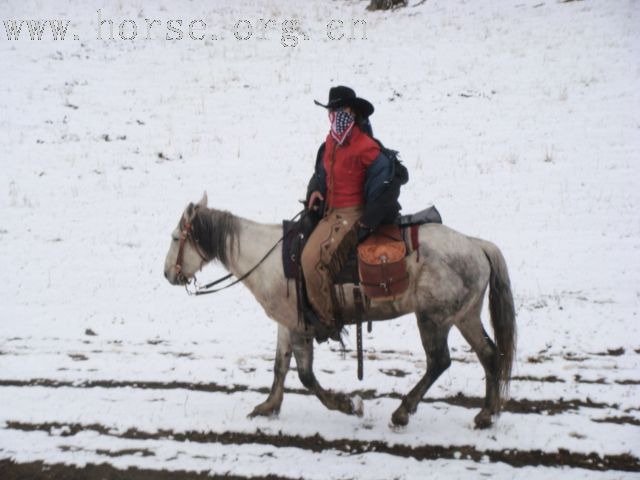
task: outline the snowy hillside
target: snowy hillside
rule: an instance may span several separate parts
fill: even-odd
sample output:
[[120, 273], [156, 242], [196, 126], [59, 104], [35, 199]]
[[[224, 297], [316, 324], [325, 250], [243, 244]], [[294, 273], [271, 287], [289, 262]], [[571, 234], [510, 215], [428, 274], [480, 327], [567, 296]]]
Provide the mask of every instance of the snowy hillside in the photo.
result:
[[[47, 2], [8, 0], [0, 5], [0, 254], [4, 268], [0, 298], [0, 477], [15, 478], [40, 469], [39, 460], [51, 465], [50, 475], [104, 477], [134, 466], [130, 479], [163, 470], [182, 478], [227, 474], [242, 478], [470, 478], [634, 478], [640, 470], [640, 188], [640, 6], [637, 1], [486, 0], [477, 2], [432, 0], [392, 12], [367, 12], [365, 1], [216, 1]], [[484, 391], [483, 370], [458, 332], [450, 334], [453, 365], [431, 389], [407, 428], [398, 432], [388, 427], [391, 412], [425, 372], [424, 354], [413, 317], [377, 324], [365, 338], [365, 380], [356, 381], [355, 332], [350, 335], [345, 356], [336, 344], [316, 347], [316, 372], [323, 386], [363, 396], [365, 417], [354, 418], [327, 411], [290, 372], [282, 412], [274, 420], [245, 418], [271, 387], [276, 328], [243, 286], [206, 298], [190, 297], [164, 280], [163, 266], [172, 231], [186, 205], [208, 191], [210, 205], [256, 221], [275, 224], [299, 211], [317, 149], [328, 129], [327, 113], [312, 102], [326, 100], [329, 86], [347, 84], [377, 107], [372, 119], [375, 135], [401, 153], [412, 177], [400, 196], [405, 214], [436, 204], [447, 225], [466, 234], [491, 240], [502, 249], [509, 267], [517, 309], [518, 351], [510, 400], [493, 428], [481, 432], [472, 428]], [[39, 33], [25, 21], [15, 41], [20, 20], [50, 20]], [[202, 279], [216, 278], [224, 269], [218, 266], [205, 268]], [[65, 41], [51, 36], [69, 20]]]

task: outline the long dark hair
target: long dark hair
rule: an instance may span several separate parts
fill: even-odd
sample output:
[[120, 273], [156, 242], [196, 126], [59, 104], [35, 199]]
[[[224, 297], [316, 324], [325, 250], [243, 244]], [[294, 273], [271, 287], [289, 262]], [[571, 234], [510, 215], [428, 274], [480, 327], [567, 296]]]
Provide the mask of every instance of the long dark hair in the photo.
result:
[[373, 138], [373, 134], [372, 127], [369, 117], [364, 116], [357, 111], [355, 117], [355, 122], [362, 132]]

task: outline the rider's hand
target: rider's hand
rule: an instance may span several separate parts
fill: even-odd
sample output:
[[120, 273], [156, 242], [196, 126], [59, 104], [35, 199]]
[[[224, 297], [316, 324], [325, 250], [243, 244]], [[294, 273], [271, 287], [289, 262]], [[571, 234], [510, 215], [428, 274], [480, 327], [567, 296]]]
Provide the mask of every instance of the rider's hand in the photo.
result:
[[323, 195], [318, 191], [314, 191], [310, 196], [308, 206], [308, 210], [313, 210], [317, 209], [317, 207], [316, 203], [319, 201], [323, 201], [324, 199]]

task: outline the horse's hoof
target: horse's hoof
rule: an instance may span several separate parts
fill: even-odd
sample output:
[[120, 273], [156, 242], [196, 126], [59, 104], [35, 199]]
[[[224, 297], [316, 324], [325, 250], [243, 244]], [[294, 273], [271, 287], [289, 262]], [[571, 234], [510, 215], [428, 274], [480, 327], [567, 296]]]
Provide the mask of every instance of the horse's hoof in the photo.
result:
[[490, 411], [483, 409], [474, 419], [476, 429], [485, 429], [491, 427], [492, 423], [492, 416]]
[[391, 422], [394, 427], [404, 427], [408, 424], [409, 418], [409, 414], [404, 409], [400, 408], [393, 413], [391, 418]]
[[396, 433], [400, 433], [405, 431], [406, 430], [406, 426], [401, 426], [393, 424], [391, 420], [388, 424], [389, 429], [394, 432]]
[[362, 417], [363, 415], [364, 407], [362, 398], [358, 395], [357, 395], [352, 398], [351, 402], [352, 408], [352, 413], [358, 417]]
[[264, 404], [259, 404], [261, 405], [256, 406], [252, 412], [247, 415], [248, 418], [254, 418], [260, 416], [265, 417], [269, 417], [273, 418], [278, 416], [279, 412], [279, 408], [276, 408], [272, 406]]

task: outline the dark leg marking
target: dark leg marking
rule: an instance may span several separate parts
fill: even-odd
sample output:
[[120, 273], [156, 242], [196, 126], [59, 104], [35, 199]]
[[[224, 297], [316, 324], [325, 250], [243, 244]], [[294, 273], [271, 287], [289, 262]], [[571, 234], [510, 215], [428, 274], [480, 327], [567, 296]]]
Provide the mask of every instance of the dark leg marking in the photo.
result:
[[496, 346], [485, 330], [481, 322], [479, 312], [474, 311], [467, 316], [458, 326], [464, 338], [470, 345], [478, 357], [483, 367], [485, 374], [486, 393], [484, 406], [475, 418], [475, 422], [476, 428], [488, 428], [492, 423], [492, 416], [498, 413], [500, 409], [500, 395], [498, 373], [497, 350]]
[[423, 314], [418, 314], [418, 325], [422, 342], [427, 358], [427, 369], [426, 373], [410, 392], [403, 399], [399, 407], [393, 414], [391, 418], [392, 424], [396, 426], [403, 426], [408, 425], [409, 415], [415, 412], [418, 404], [431, 386], [444, 371], [450, 366], [451, 362], [447, 341], [450, 326], [444, 326], [429, 319], [427, 315]]
[[313, 372], [313, 338], [304, 337], [296, 334], [292, 334], [292, 349], [296, 360], [299, 377], [303, 385], [315, 394], [322, 403], [330, 410], [336, 410], [346, 414], [353, 415], [362, 416], [362, 406], [361, 402], [354, 402], [345, 394], [323, 389], [317, 380]]
[[279, 412], [283, 399], [285, 379], [289, 369], [292, 354], [291, 337], [289, 330], [285, 327], [278, 325], [278, 336], [276, 353], [274, 365], [274, 378], [271, 390], [266, 401], [256, 406], [248, 416], [252, 418], [256, 416], [276, 416]]

